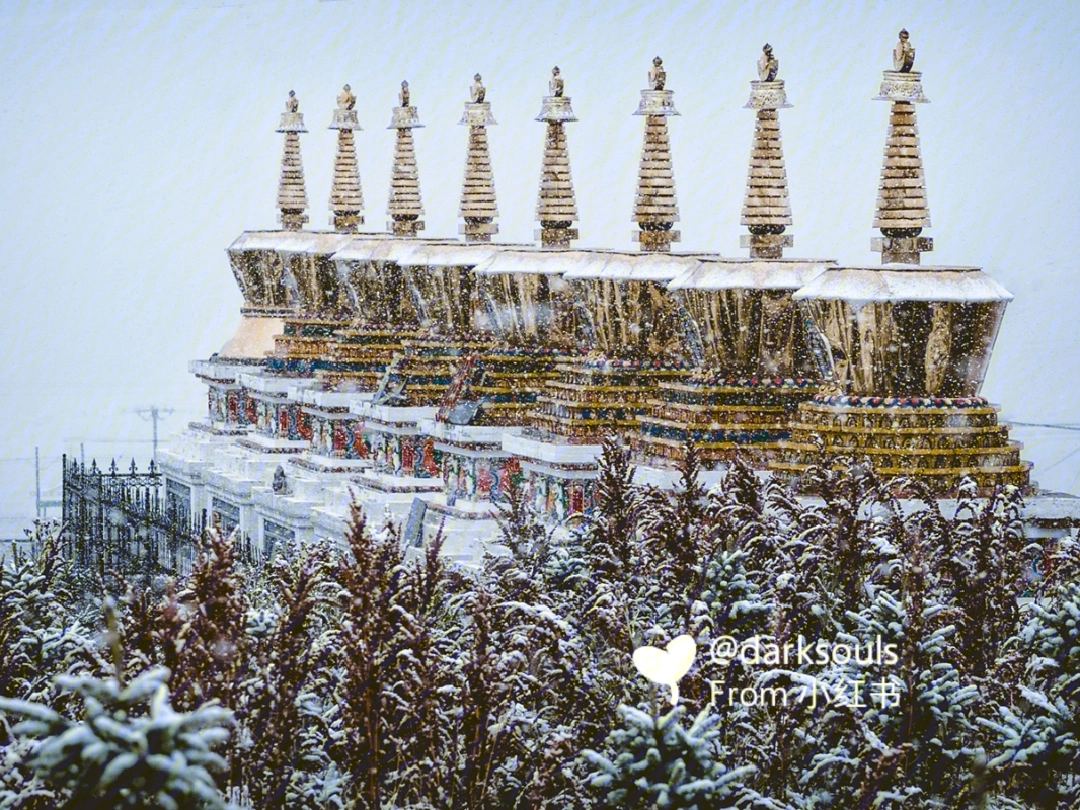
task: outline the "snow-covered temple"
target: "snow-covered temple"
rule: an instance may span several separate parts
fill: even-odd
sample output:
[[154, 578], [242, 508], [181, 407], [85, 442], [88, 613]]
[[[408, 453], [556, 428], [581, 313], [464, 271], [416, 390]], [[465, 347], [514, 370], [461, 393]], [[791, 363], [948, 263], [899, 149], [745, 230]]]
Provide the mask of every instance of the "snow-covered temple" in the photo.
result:
[[470, 130], [460, 205], [460, 238], [421, 238], [424, 210], [412, 131], [422, 126], [406, 82], [390, 119], [396, 142], [386, 233], [362, 232], [365, 208], [352, 133], [359, 128], [353, 92], [345, 86], [329, 126], [338, 131], [328, 231], [304, 230], [309, 220], [300, 142], [306, 126], [291, 92], [278, 129], [285, 137], [278, 201], [282, 229], [242, 233], [228, 249], [229, 262], [244, 298], [238, 329], [217, 354], [190, 367], [208, 387], [209, 414], [185, 430], [161, 460], [169, 499], [271, 546], [282, 539], [342, 535], [354, 497], [376, 523], [388, 515], [406, 526], [406, 539], [419, 547], [442, 529], [448, 556], [473, 560], [497, 537], [497, 503], [517, 484], [550, 527], [565, 525], [591, 510], [601, 440], [614, 432], [631, 451], [640, 480], [671, 486], [675, 465], [691, 440], [714, 479], [737, 453], [762, 472], [789, 479], [840, 454], [864, 458], [883, 476], [907, 476], [947, 500], [967, 476], [985, 493], [1010, 484], [1028, 494], [1028, 531], [1050, 533], [1080, 518], [1080, 500], [1038, 492], [1017, 444], [979, 391], [1010, 294], [977, 267], [935, 267], [920, 260], [933, 246], [914, 105], [927, 101], [906, 40], [896, 46], [894, 69], [885, 71], [878, 98], [892, 105], [875, 216], [880, 267], [854, 267], [784, 255], [795, 246], [778, 112], [789, 106], [771, 47], [764, 50], [747, 104], [756, 117], [742, 214], [744, 258], [674, 252], [679, 212], [667, 126], [677, 111], [661, 58], [655, 58], [636, 115], [644, 117], [644, 139], [632, 216], [638, 252], [575, 248], [577, 210], [565, 127], [577, 120], [556, 67], [536, 120], [547, 128], [537, 206], [537, 244], [498, 244], [498, 211], [486, 129], [495, 123], [482, 78], [477, 74], [460, 122]]

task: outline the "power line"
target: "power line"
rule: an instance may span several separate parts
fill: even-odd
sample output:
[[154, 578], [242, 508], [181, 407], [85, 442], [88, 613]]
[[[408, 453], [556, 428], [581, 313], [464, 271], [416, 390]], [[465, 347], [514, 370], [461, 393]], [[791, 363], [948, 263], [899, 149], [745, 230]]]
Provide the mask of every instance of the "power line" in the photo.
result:
[[1043, 468], [1040, 473], [1041, 474], [1053, 469], [1078, 453], [1080, 453], [1080, 446], [1067, 454], [1057, 461]]
[[1033, 423], [1005, 420], [1009, 424], [1014, 426], [1031, 427], [1039, 427], [1080, 432], [1080, 425], [1068, 424], [1040, 423]]
[[64, 438], [64, 442], [69, 442], [77, 440], [86, 442], [107, 443], [121, 444], [142, 443], [151, 443], [154, 439], [140, 439], [112, 437], [101, 438], [76, 436]]

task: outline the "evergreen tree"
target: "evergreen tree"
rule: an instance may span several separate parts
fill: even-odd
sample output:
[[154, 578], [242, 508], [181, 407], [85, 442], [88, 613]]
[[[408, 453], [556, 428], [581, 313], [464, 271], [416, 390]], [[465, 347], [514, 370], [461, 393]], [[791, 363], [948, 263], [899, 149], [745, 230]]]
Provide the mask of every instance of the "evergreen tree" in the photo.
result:
[[1017, 639], [1028, 657], [1027, 666], [1028, 684], [1020, 684], [1017, 704], [998, 706], [998, 717], [981, 720], [997, 737], [989, 765], [996, 773], [1002, 792], [1017, 796], [1040, 810], [1063, 810], [1080, 807], [1080, 639], [1080, 581], [1057, 583], [1044, 600], [1031, 602], [1031, 616]]
[[124, 687], [114, 679], [59, 676], [56, 685], [80, 707], [70, 718], [43, 704], [0, 698], [0, 712], [23, 720], [14, 727], [14, 733], [34, 740], [31, 763], [44, 783], [53, 789], [57, 807], [66, 810], [94, 810], [102, 807], [179, 810], [224, 810], [225, 804], [211, 773], [225, 770], [225, 760], [211, 749], [227, 739], [231, 713], [213, 705], [202, 706], [187, 714], [173, 711], [166, 683], [170, 673], [163, 668], [149, 669]]
[[605, 753], [586, 749], [582, 757], [592, 771], [587, 784], [601, 795], [606, 806], [636, 810], [659, 808], [694, 810], [721, 810], [734, 807], [753, 795], [745, 788], [745, 781], [755, 770], [752, 765], [729, 769], [715, 759], [715, 748], [717, 717], [706, 712], [699, 714], [687, 728], [681, 722], [685, 709], [679, 705], [665, 715], [658, 716], [627, 706], [619, 706], [622, 727], [615, 728], [608, 737]]

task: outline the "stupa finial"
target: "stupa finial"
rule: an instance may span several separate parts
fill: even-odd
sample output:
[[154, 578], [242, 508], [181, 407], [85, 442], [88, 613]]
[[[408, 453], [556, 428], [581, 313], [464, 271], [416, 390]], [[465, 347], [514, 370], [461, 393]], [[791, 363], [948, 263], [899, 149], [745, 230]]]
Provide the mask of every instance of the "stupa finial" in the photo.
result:
[[898, 42], [893, 51], [894, 71], [898, 72], [909, 73], [912, 69], [915, 57], [915, 48], [911, 45], [909, 32], [905, 29], [901, 29], [898, 35]]
[[921, 73], [912, 70], [915, 52], [906, 30], [901, 30], [898, 42], [893, 51], [894, 70], [885, 70], [877, 99], [891, 102], [890, 121], [883, 158], [875, 216], [873, 226], [881, 231], [882, 237], [872, 239], [872, 250], [882, 253], [882, 263], [920, 264], [920, 253], [933, 250], [933, 239], [921, 236], [922, 229], [931, 226], [914, 104], [929, 102], [922, 92]]
[[666, 71], [663, 66], [663, 60], [659, 55], [653, 58], [652, 66], [648, 74], [648, 80], [650, 89], [656, 91], [664, 91], [666, 82]]
[[487, 126], [497, 124], [491, 114], [489, 102], [485, 101], [487, 91], [478, 72], [470, 89], [470, 101], [466, 102], [464, 112], [459, 124], [469, 126], [469, 140], [466, 166], [459, 211], [464, 223], [459, 230], [468, 242], [490, 242], [492, 236], [498, 232], [498, 227], [494, 220], [498, 215], [486, 130]]
[[349, 84], [345, 84], [342, 91], [337, 97], [338, 110], [354, 110], [356, 102], [356, 97]]
[[295, 91], [290, 90], [277, 132], [286, 134], [280, 175], [278, 196], [279, 220], [285, 230], [301, 230], [309, 218], [306, 214], [307, 200], [304, 176], [299, 141], [299, 134], [307, 131], [304, 126], [303, 115], [299, 111], [299, 103]]
[[742, 211], [741, 224], [746, 225], [751, 233], [741, 236], [741, 246], [749, 249], [751, 258], [776, 259], [782, 257], [783, 248], [793, 246], [793, 236], [783, 233], [792, 223], [792, 219], [777, 109], [790, 107], [787, 101], [783, 81], [777, 79], [778, 62], [771, 45], [765, 44], [757, 64], [759, 80], [751, 82], [751, 95], [746, 107], [757, 111], [747, 184]]
[[425, 228], [425, 222], [420, 218], [424, 213], [421, 196], [412, 130], [423, 127], [419, 119], [417, 108], [410, 105], [411, 95], [408, 81], [403, 79], [399, 95], [399, 106], [394, 108], [389, 129], [396, 129], [395, 155], [387, 211], [391, 218], [388, 229], [397, 236], [415, 236]]
[[668, 252], [672, 242], [680, 241], [681, 235], [672, 228], [679, 219], [666, 117], [679, 114], [673, 104], [673, 91], [665, 89], [667, 76], [661, 57], [656, 56], [648, 74], [648, 89], [641, 90], [641, 100], [635, 115], [646, 116], [644, 142], [632, 220], [638, 224], [639, 230], [633, 234], [633, 239], [638, 242], [643, 252]]
[[537, 217], [541, 227], [535, 235], [544, 248], [557, 248], [568, 247], [571, 241], [578, 238], [578, 231], [572, 227], [578, 216], [570, 166], [564, 124], [577, 121], [571, 106], [571, 99], [564, 95], [565, 86], [560, 69], [555, 66], [548, 84], [549, 94], [543, 98], [541, 110], [536, 120], [546, 124], [546, 136], [537, 206]]
[[474, 75], [474, 81], [470, 88], [471, 103], [484, 103], [486, 96], [486, 89], [483, 84], [481, 74], [478, 73]]
[[355, 108], [356, 98], [349, 84], [345, 84], [337, 97], [337, 105], [329, 128], [338, 130], [337, 146], [329, 205], [332, 216], [332, 226], [338, 232], [356, 232], [359, 225], [364, 223], [363, 210], [363, 197], [353, 131], [361, 130]]
[[763, 52], [758, 61], [758, 70], [759, 80], [765, 82], [775, 82], [778, 71], [778, 60], [774, 55], [772, 46], [767, 42], [763, 47]]
[[556, 66], [552, 70], [552, 75], [549, 81], [549, 97], [559, 98], [563, 97], [565, 85], [561, 75], [560, 67]]

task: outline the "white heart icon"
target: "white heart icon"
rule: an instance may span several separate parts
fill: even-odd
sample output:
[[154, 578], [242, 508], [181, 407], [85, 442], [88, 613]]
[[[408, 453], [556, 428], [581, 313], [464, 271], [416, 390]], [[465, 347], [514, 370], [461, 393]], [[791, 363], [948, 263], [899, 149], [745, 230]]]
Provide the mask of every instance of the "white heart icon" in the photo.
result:
[[693, 637], [686, 633], [673, 639], [667, 644], [665, 649], [649, 646], [640, 647], [634, 651], [632, 658], [634, 664], [640, 673], [653, 682], [669, 686], [671, 690], [671, 705], [677, 705], [679, 698], [678, 680], [685, 676], [693, 664], [696, 656], [696, 643]]

